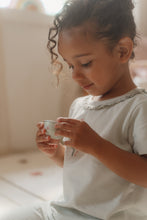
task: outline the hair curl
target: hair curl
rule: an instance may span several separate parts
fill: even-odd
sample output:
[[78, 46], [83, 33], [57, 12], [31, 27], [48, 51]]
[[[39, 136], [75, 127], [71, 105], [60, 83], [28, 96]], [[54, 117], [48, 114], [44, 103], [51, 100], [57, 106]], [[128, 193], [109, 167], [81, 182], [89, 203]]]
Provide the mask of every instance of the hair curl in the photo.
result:
[[[95, 26], [95, 37], [98, 39], [107, 39], [108, 47], [111, 51], [121, 38], [126, 36], [131, 38], [135, 48], [136, 44], [135, 40], [136, 34], [136, 27], [134, 19], [132, 10], [134, 9], [134, 5], [132, 0], [67, 0], [62, 10], [55, 16], [54, 20], [53, 25], [49, 30], [48, 40], [47, 47], [50, 51], [52, 64], [58, 65], [58, 75], [62, 69], [62, 64], [58, 60], [58, 55], [55, 50], [57, 43], [56, 38], [61, 30], [70, 28], [82, 25], [86, 22], [92, 22]], [[130, 58], [133, 59], [135, 57], [134, 50]]]

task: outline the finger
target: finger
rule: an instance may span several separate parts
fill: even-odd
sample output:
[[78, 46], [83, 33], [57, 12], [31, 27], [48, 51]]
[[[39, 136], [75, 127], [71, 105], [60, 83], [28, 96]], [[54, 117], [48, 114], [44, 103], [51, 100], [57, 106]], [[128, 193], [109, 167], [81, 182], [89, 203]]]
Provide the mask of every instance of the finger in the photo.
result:
[[62, 123], [57, 123], [55, 126], [56, 129], [60, 129], [63, 130], [61, 129], [66, 130], [71, 130], [73, 127], [73, 125], [65, 122], [60, 122]]
[[43, 151], [48, 151], [49, 152], [51, 150], [55, 150], [58, 146], [58, 144], [38, 144], [39, 149]]
[[54, 149], [58, 147], [58, 144], [52, 144], [48, 143], [43, 145], [41, 144], [39, 144], [40, 148], [45, 150], [48, 149]]
[[61, 130], [56, 130], [55, 135], [59, 136], [57, 135], [65, 137], [72, 138], [73, 135], [72, 135], [71, 131]]
[[67, 146], [71, 146], [72, 148], [73, 144], [72, 140], [67, 140], [69, 141], [64, 141], [63, 144]]
[[45, 142], [45, 143], [51, 140], [50, 136], [41, 136], [43, 137], [36, 138], [37, 143], [41, 143]]
[[46, 137], [41, 137], [37, 139], [36, 140], [38, 144], [41, 143], [55, 144], [59, 144], [60, 140], [58, 139], [51, 139], [51, 137], [49, 136], [44, 136]]
[[47, 147], [48, 145], [48, 144], [44, 142], [42, 143], [38, 143], [38, 147], [41, 149], [43, 149]]
[[39, 129], [36, 134], [36, 140], [38, 140], [41, 136], [43, 138], [48, 136], [50, 135], [46, 135], [46, 132], [42, 130], [40, 131]]
[[50, 139], [49, 144], [59, 144], [60, 140], [58, 139]]
[[40, 130], [41, 129], [44, 127], [44, 123], [43, 122], [39, 122], [38, 124], [37, 122], [37, 126]]
[[41, 136], [46, 134], [46, 129], [42, 129], [37, 131], [37, 136]]
[[51, 147], [53, 148], [48, 148], [43, 150], [44, 152], [50, 155], [54, 155], [57, 149], [57, 147]]
[[58, 147], [58, 144], [53, 143], [55, 144], [51, 144], [49, 143], [48, 145], [49, 149], [54, 149]]
[[58, 123], [63, 122], [69, 123], [74, 125], [80, 122], [80, 120], [69, 118], [63, 117], [59, 117], [61, 118], [57, 118], [57, 122], [60, 122]]

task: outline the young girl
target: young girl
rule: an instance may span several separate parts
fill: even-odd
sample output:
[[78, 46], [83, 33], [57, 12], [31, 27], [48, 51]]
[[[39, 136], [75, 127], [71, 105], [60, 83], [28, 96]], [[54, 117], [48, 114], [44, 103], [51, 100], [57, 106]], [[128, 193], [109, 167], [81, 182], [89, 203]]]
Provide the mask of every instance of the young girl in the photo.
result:
[[[69, 114], [69, 118], [58, 118], [56, 126], [56, 134], [64, 137], [64, 146], [46, 135], [42, 123], [38, 123], [38, 129], [36, 137], [36, 141], [39, 149], [49, 155], [50, 158], [63, 168], [63, 197], [59, 200], [43, 206], [43, 208], [39, 207], [25, 215], [23, 219], [78, 220], [147, 220], [147, 211], [146, 207], [147, 201], [147, 119], [146, 115], [147, 109], [147, 96], [145, 91], [136, 87], [131, 78], [129, 70], [129, 60], [134, 57], [133, 49], [135, 45], [136, 29], [132, 13], [133, 5], [132, 0], [68, 0], [62, 11], [55, 17], [54, 26], [50, 29], [48, 45], [51, 55], [53, 64], [56, 64], [58, 56], [54, 50], [57, 45], [58, 51], [68, 65], [71, 70], [72, 78], [85, 90], [88, 95], [77, 99], [72, 103]], [[58, 43], [56, 40], [56, 35], [58, 38]]]

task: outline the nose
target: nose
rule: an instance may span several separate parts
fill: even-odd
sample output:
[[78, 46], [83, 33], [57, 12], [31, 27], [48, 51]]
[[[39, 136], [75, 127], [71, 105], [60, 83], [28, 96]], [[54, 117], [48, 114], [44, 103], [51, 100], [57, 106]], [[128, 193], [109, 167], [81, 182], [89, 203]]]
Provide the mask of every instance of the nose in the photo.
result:
[[72, 72], [72, 78], [76, 81], [84, 77], [83, 73], [82, 72], [79, 68], [74, 68]]

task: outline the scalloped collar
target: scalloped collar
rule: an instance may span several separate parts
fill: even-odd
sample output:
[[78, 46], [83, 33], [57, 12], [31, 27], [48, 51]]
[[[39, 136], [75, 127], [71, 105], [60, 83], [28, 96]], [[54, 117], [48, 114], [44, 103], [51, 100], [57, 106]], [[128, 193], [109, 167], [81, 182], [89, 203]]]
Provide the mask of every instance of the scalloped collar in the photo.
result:
[[86, 96], [84, 100], [84, 103], [82, 103], [85, 109], [93, 110], [97, 110], [107, 107], [112, 106], [121, 102], [125, 101], [125, 100], [133, 97], [138, 94], [147, 94], [146, 90], [144, 90], [146, 89], [136, 88], [122, 95], [111, 99], [100, 101], [96, 100], [98, 101], [93, 100], [93, 96], [91, 95]]

